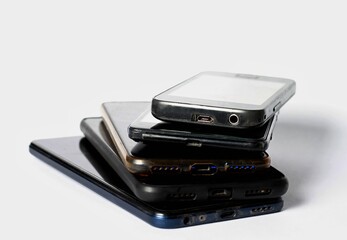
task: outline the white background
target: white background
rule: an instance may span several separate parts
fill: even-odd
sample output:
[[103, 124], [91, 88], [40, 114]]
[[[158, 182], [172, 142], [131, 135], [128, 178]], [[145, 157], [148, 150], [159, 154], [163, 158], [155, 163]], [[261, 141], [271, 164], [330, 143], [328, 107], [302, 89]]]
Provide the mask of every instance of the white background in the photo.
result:
[[[1, 157], [0, 180], [0, 239], [118, 239], [122, 236], [131, 239], [238, 239], [311, 239], [345, 235], [347, 204], [346, 195], [347, 118], [346, 67], [347, 58], [346, 9], [343, 1], [237, 1], [121, 1], [5, 1], [0, 1], [0, 105], [1, 109], [0, 140]], [[154, 228], [33, 157], [28, 153], [28, 144], [35, 139], [81, 135], [79, 125], [81, 118], [100, 115], [100, 103], [108, 101], [131, 100], [150, 100], [156, 94], [202, 71], [208, 70], [255, 74], [291, 78], [297, 81], [297, 94], [282, 108], [269, 151], [274, 165], [287, 175], [291, 187], [284, 197], [285, 207], [281, 213], [174, 230], [165, 230]]]

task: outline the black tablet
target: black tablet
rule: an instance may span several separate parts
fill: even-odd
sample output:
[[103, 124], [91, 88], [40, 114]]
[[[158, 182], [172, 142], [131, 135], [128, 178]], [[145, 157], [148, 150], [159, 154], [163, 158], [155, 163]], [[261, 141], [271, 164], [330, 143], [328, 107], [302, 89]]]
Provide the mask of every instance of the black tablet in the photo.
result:
[[[111, 167], [123, 180], [134, 193], [139, 198], [144, 201], [152, 202], [167, 201], [191, 201], [218, 200], [230, 200], [275, 198], [283, 195], [288, 190], [288, 182], [285, 176], [279, 171], [273, 167], [270, 167], [252, 174], [234, 174], [206, 176], [185, 176], [177, 175], [172, 176], [168, 174], [147, 176], [142, 177], [131, 173], [120, 159], [115, 146], [112, 141], [103, 123], [101, 118], [87, 118], [82, 120], [81, 125], [81, 129], [86, 137], [108, 163]], [[144, 157], [154, 153], [144, 151], [142, 156]], [[146, 161], [152, 161], [149, 157]]]
[[67, 138], [45, 139], [33, 141], [30, 145], [30, 151], [33, 155], [62, 172], [109, 200], [148, 223], [156, 227], [163, 228], [175, 228], [235, 219], [272, 213], [280, 211], [283, 206], [282, 198], [256, 200], [236, 201], [221, 201], [217, 202], [213, 201], [195, 202], [171, 202], [149, 203], [144, 202], [138, 199], [121, 179], [85, 138], [79, 137], [65, 137]]

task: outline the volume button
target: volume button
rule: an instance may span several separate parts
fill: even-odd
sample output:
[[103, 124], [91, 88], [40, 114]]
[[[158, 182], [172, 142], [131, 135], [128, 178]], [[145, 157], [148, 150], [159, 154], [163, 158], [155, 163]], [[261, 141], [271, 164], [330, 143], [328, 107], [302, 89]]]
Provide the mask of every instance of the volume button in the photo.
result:
[[273, 108], [273, 112], [279, 111], [278, 110], [281, 104], [281, 102], [277, 103]]

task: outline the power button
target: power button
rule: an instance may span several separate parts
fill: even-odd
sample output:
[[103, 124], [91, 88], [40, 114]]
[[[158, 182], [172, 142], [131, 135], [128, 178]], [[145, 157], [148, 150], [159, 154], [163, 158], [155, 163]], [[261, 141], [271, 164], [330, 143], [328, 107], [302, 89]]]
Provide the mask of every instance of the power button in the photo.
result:
[[277, 103], [273, 108], [273, 112], [277, 112], [281, 104], [281, 102]]

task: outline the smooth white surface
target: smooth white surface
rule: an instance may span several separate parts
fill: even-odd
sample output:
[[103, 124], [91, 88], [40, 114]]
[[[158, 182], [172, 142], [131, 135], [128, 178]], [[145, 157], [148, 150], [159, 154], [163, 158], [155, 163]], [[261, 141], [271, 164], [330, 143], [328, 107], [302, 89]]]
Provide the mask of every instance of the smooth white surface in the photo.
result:
[[[267, 239], [321, 239], [331, 237], [343, 238], [345, 234], [347, 207], [347, 160], [347, 123], [346, 65], [347, 47], [346, 25], [347, 19], [344, 1], [289, 1], [285, 3], [277, 1], [185, 1], [83, 1], [0, 1], [0, 81], [1, 132], [0, 217], [0, 239], [126, 239]], [[98, 116], [101, 102], [124, 100], [149, 100], [156, 94], [202, 71], [214, 71], [237, 72], [295, 79], [297, 84], [297, 94], [282, 108], [269, 151], [275, 166], [286, 174], [290, 183], [290, 189], [284, 197], [285, 211], [276, 214], [173, 230], [163, 230], [152, 227], [38, 160], [29, 154], [28, 145], [33, 139], [80, 135], [79, 122], [83, 117]]]
[[260, 79], [250, 79], [231, 76], [217, 75], [212, 75], [204, 74], [206, 75], [201, 75], [188, 83], [168, 93], [167, 95], [186, 98], [194, 98], [212, 101], [226, 102], [256, 105], [261, 105], [285, 85], [285, 83], [264, 81]]

